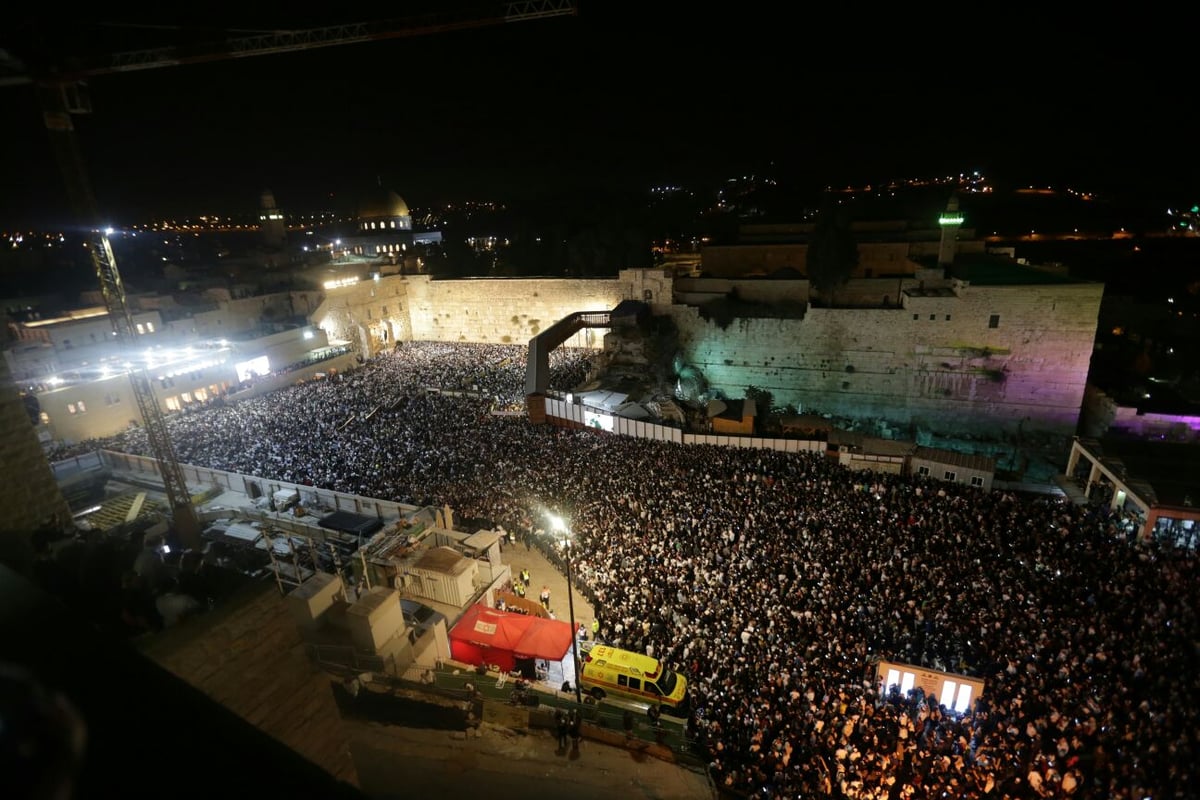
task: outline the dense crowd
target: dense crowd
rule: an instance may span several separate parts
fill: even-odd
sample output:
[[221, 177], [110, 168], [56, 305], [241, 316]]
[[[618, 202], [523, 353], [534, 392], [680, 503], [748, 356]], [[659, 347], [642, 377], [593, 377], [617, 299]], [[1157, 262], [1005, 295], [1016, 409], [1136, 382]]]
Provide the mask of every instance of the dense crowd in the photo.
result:
[[[524, 419], [489, 415], [490, 404], [523, 391], [522, 349], [410, 343], [339, 378], [169, 420], [181, 461], [411, 503], [447, 502], [464, 518], [530, 533], [555, 512], [570, 520], [577, 573], [599, 602], [600, 638], [659, 656], [690, 680], [690, 730], [706, 750], [715, 781], [731, 791], [771, 798], [1196, 798], [1198, 641], [1196, 553], [1129, 538], [1107, 510], [897, 476], [850, 472], [818, 455], [681, 445], [530, 425]], [[878, 682], [873, 664], [880, 658], [970, 674], [986, 680], [985, 690], [967, 713], [957, 714], [916, 690], [903, 694]], [[586, 373], [585, 358], [573, 352], [555, 360], [556, 385], [571, 389]], [[149, 453], [136, 430], [98, 445]], [[427, 385], [470, 392], [481, 397], [429, 396]]]

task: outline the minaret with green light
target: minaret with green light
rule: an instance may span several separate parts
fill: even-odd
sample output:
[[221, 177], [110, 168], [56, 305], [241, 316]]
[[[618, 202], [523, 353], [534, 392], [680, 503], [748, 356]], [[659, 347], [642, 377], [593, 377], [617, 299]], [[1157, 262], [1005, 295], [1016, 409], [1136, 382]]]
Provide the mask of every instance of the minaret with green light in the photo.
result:
[[944, 267], [949, 267], [953, 262], [955, 255], [958, 230], [964, 221], [964, 216], [959, 210], [957, 193], [951, 195], [946, 209], [939, 217], [939, 224], [941, 228], [941, 237], [938, 256], [938, 265]]

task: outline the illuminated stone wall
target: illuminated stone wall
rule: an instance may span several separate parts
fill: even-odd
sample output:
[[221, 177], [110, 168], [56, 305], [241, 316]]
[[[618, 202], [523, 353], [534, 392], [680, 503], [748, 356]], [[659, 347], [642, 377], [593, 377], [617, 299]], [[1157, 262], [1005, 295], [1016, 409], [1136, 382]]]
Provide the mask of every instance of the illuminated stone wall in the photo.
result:
[[[393, 346], [395, 341], [424, 340], [502, 344], [527, 344], [532, 337], [569, 314], [580, 311], [610, 311], [624, 299], [639, 299], [664, 312], [671, 304], [671, 279], [661, 270], [627, 270], [610, 279], [494, 279], [432, 280], [427, 276], [388, 276], [326, 291], [325, 301], [312, 313], [311, 320], [326, 332], [331, 341], [350, 341], [367, 357]], [[602, 347], [600, 332], [584, 330], [575, 335], [566, 345]]]
[[[1060, 285], [962, 287], [947, 296], [906, 296], [903, 309], [808, 309], [803, 319], [735, 319], [725, 330], [701, 318], [696, 308], [677, 306], [671, 309], [681, 332], [685, 358], [702, 371], [709, 382], [733, 397], [741, 397], [749, 384], [772, 391], [778, 405], [795, 403], [801, 411], [882, 420], [908, 436], [920, 429], [959, 434], [1046, 432], [1073, 435], [1082, 402], [1103, 288], [1102, 284], [1064, 284]], [[996, 328], [989, 327], [992, 315], [999, 315]]]
[[4, 509], [0, 530], [0, 561], [19, 560], [20, 554], [29, 552], [27, 547], [29, 536], [33, 531], [57, 518], [57, 529], [69, 529], [71, 517], [67, 505], [52, 474], [30, 419], [4, 360], [0, 359], [0, 478], [3, 488], [0, 492], [0, 504]]
[[[527, 344], [530, 339], [560, 319], [578, 311], [607, 311], [615, 307], [625, 296], [619, 279], [489, 279], [433, 281], [424, 276], [408, 279], [409, 310], [413, 339], [486, 343]], [[599, 337], [593, 337], [594, 346], [600, 346]], [[569, 344], [582, 345], [587, 343], [572, 340]]]
[[[312, 319], [335, 338], [367, 343], [367, 356], [400, 339], [523, 344], [549, 325], [575, 311], [610, 310], [625, 298], [648, 302], [656, 313], [671, 314], [678, 324], [685, 358], [731, 397], [742, 397], [748, 384], [771, 390], [778, 405], [795, 403], [802, 411], [884, 421], [906, 436], [923, 429], [948, 434], [1035, 433], [1073, 434], [1080, 411], [1103, 287], [1099, 284], [984, 286], [950, 285], [923, 293], [908, 279], [902, 307], [849, 309], [807, 308], [802, 319], [737, 318], [725, 329], [701, 318], [695, 306], [673, 305], [672, 279], [660, 270], [626, 270], [614, 279], [490, 279], [433, 281], [427, 276], [389, 276], [330, 291]], [[747, 290], [745, 299], [802, 301], [807, 295], [807, 281], [775, 285], [771, 299]], [[846, 292], [871, 297], [895, 296], [902, 282], [859, 280]], [[729, 289], [726, 281], [691, 281], [692, 291], [717, 297]], [[601, 347], [601, 335], [587, 342], [583, 331], [568, 345]], [[386, 326], [390, 336], [385, 340], [376, 334]], [[992, 314], [999, 317], [996, 328], [988, 327]]]

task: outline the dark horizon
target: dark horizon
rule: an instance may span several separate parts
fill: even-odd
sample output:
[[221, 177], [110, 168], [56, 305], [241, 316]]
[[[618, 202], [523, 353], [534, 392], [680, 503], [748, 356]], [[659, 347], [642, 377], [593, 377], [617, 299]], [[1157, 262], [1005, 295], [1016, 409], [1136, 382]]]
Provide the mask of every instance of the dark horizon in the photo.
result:
[[[417, 208], [468, 199], [508, 202], [585, 191], [628, 192], [663, 183], [695, 185], [770, 168], [782, 181], [799, 186], [871, 182], [980, 170], [996, 183], [1013, 186], [1034, 183], [1121, 196], [1133, 202], [1190, 204], [1200, 197], [1200, 169], [1185, 151], [1190, 109], [1169, 81], [1172, 53], [1164, 44], [1157, 62], [1121, 59], [1101, 41], [1041, 34], [1026, 41], [1025, 58], [993, 64], [990, 39], [981, 41], [974, 59], [960, 47], [941, 52], [920, 40], [906, 47], [872, 26], [824, 43], [782, 28], [769, 13], [742, 12], [736, 17], [653, 14], [622, 4], [581, 3], [578, 16], [97, 77], [89, 82], [94, 112], [75, 119], [80, 148], [102, 212], [118, 222], [255, 209], [260, 192], [270, 188], [283, 208], [313, 212], [371, 187], [380, 179]], [[0, 227], [69, 218], [63, 182], [31, 86], [5, 87], [11, 120], [5, 166], [13, 187], [0, 204]], [[3, 47], [30, 65], [61, 59], [75, 47], [106, 53], [168, 41], [177, 34], [152, 28], [81, 27], [26, 18]], [[295, 20], [228, 24], [230, 28], [295, 28], [329, 21]], [[33, 30], [54, 43], [39, 50]]]

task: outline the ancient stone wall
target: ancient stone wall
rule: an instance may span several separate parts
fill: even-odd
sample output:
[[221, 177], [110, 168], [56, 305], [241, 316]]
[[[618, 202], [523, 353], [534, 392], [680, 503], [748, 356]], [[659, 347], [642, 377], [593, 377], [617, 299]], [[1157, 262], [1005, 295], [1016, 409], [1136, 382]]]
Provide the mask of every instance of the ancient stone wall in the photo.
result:
[[[618, 279], [487, 279], [434, 281], [424, 277], [407, 279], [408, 305], [412, 339], [507, 344], [526, 344], [533, 337], [560, 319], [578, 311], [609, 311], [625, 297]], [[567, 343], [576, 346], [588, 346], [584, 331]], [[598, 336], [594, 336], [590, 346], [599, 347], [601, 343]]]
[[[394, 331], [388, 342], [400, 339], [520, 344], [574, 311], [610, 310], [627, 298], [647, 302], [656, 313], [670, 314], [679, 326], [684, 358], [730, 397], [741, 397], [749, 385], [771, 390], [778, 405], [794, 404], [802, 411], [881, 421], [907, 437], [920, 430], [977, 435], [1042, 432], [1073, 435], [1079, 417], [1103, 285], [1076, 283], [1009, 286], [971, 286], [959, 282], [924, 291], [916, 281], [854, 280], [846, 289], [848, 295], [897, 297], [903, 284], [902, 303], [886, 308], [806, 308], [802, 318], [734, 318], [725, 326], [704, 319], [695, 306], [673, 304], [672, 279], [661, 270], [626, 270], [614, 279], [488, 279], [435, 281], [426, 276], [391, 276], [330, 292], [313, 319], [328, 331], [335, 324], [352, 338], [356, 330], [376, 348], [382, 343], [374, 329]], [[775, 296], [761, 295], [769, 286], [754, 284], [753, 301], [805, 297], [807, 282], [785, 282]], [[602, 347], [601, 332], [580, 331], [567, 345]], [[725, 281], [692, 281], [686, 285], [718, 295], [734, 285]]]
[[1086, 382], [1102, 284], [1063, 284], [1044, 286], [962, 287], [943, 296], [906, 297], [902, 309], [808, 309], [803, 319], [734, 319], [726, 329], [703, 319], [696, 308], [677, 306], [671, 312], [680, 328], [685, 360], [699, 368], [711, 384], [738, 398], [749, 384], [773, 392], [776, 405], [794, 404], [802, 411], [881, 420], [908, 434], [915, 428], [964, 433], [1045, 431], [1061, 434], [1074, 434]]

